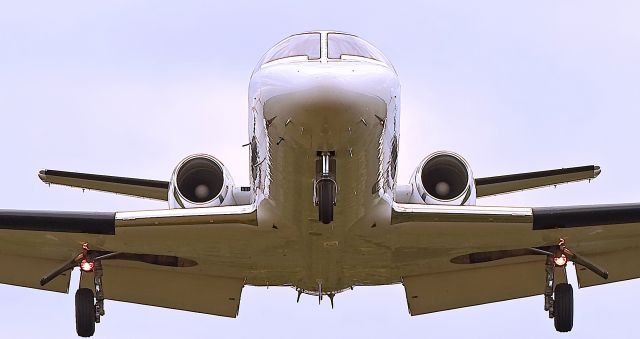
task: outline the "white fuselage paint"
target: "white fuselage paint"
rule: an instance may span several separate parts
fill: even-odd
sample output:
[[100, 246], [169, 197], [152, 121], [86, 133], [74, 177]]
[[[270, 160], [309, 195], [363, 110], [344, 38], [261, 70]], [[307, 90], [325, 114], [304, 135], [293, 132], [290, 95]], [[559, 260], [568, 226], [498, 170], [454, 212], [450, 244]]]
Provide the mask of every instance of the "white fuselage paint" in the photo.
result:
[[[393, 190], [395, 186], [399, 127], [400, 87], [396, 72], [390, 66], [379, 62], [363, 60], [328, 60], [324, 54], [319, 61], [278, 61], [265, 64], [254, 72], [249, 85], [249, 133], [251, 140], [251, 168], [252, 188], [258, 208], [258, 222], [261, 229], [272, 229], [290, 242], [282, 259], [295, 261], [299, 267], [289, 282], [285, 278], [266, 281], [258, 274], [248, 278], [247, 283], [256, 285], [275, 284], [293, 285], [311, 293], [317, 293], [321, 284], [323, 293], [336, 292], [351, 286], [397, 282], [399, 277], [390, 280], [388, 272], [383, 272], [378, 279], [374, 269], [360, 275], [356, 269], [366, 257], [368, 246], [359, 244], [358, 233], [389, 224]], [[318, 151], [335, 151], [336, 180], [338, 187], [333, 223], [323, 224], [318, 221], [318, 209], [313, 202], [315, 170]]]

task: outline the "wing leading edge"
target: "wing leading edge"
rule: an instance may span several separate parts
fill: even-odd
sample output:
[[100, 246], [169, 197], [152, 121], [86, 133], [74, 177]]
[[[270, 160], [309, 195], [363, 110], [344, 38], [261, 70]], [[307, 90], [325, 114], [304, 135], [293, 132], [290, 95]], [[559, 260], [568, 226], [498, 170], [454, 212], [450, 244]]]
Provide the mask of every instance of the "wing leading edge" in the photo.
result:
[[585, 166], [533, 172], [506, 175], [481, 178], [476, 178], [477, 197], [481, 197], [501, 194], [531, 189], [567, 183], [595, 179], [601, 172], [600, 166]]
[[85, 173], [70, 172], [54, 170], [41, 170], [38, 175], [43, 182], [49, 184], [53, 184], [114, 193], [132, 196], [166, 201], [168, 197], [169, 182], [165, 181], [101, 175]]

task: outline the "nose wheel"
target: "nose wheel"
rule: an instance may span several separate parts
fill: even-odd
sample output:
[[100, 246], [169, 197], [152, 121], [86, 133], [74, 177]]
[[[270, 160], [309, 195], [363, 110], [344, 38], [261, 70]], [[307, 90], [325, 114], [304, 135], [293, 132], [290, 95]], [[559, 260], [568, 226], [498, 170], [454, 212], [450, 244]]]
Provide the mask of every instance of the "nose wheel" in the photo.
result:
[[327, 179], [321, 181], [317, 183], [318, 197], [318, 204], [319, 220], [324, 224], [330, 224], [333, 220], [333, 213], [335, 202], [335, 198], [336, 184], [331, 180]]
[[324, 224], [328, 224], [332, 222], [334, 217], [334, 206], [336, 205], [337, 187], [335, 170], [336, 166], [336, 162], [334, 158], [334, 152], [318, 152], [319, 157], [316, 161], [316, 178], [314, 182], [314, 204], [318, 207], [319, 221]]

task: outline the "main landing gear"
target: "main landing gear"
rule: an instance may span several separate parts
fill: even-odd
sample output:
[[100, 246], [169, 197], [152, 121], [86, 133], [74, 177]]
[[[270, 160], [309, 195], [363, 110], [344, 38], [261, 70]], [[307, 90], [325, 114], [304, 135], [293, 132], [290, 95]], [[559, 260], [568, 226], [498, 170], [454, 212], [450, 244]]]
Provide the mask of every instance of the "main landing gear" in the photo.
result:
[[107, 254], [96, 256], [90, 252], [87, 244], [83, 244], [81, 252], [73, 258], [52, 272], [42, 278], [40, 282], [41, 286], [43, 286], [65, 272], [71, 270], [75, 267], [79, 266], [83, 274], [94, 273], [94, 289], [88, 288], [80, 288], [76, 291], [75, 298], [75, 307], [76, 329], [78, 336], [83, 337], [91, 337], [95, 332], [95, 324], [100, 322], [100, 317], [105, 315], [104, 306], [104, 297], [102, 277], [103, 277], [102, 260], [115, 256], [120, 253], [112, 252]]
[[75, 300], [75, 306], [76, 328], [77, 334], [82, 337], [91, 337], [95, 332], [95, 324], [100, 322], [100, 317], [105, 315], [104, 306], [104, 293], [102, 287], [102, 277], [103, 273], [102, 268], [101, 261], [94, 261], [91, 270], [88, 266], [80, 269], [85, 273], [90, 273], [92, 270], [94, 274], [94, 287], [95, 291], [89, 288], [80, 288], [76, 291]]
[[316, 161], [316, 177], [314, 181], [314, 205], [318, 207], [319, 221], [327, 225], [333, 221], [334, 207], [336, 204], [337, 189], [336, 176], [336, 162], [334, 158], [336, 152], [330, 151], [318, 151], [318, 158]]
[[549, 318], [554, 319], [554, 323], [555, 329], [559, 332], [570, 332], [573, 326], [573, 289], [571, 285], [567, 283], [562, 283], [554, 284], [554, 275], [556, 267], [565, 270], [566, 261], [561, 265], [556, 265], [554, 256], [548, 256], [546, 262], [546, 283], [544, 297], [545, 295], [545, 305], [544, 309], [549, 312]]
[[568, 332], [572, 330], [573, 324], [574, 307], [573, 300], [573, 289], [571, 285], [567, 283], [555, 283], [554, 277], [556, 268], [564, 270], [569, 261], [579, 264], [590, 270], [604, 279], [608, 279], [608, 272], [600, 268], [585, 258], [577, 254], [566, 247], [563, 239], [561, 239], [559, 244], [552, 252], [539, 249], [533, 249], [536, 251], [547, 255], [545, 268], [546, 274], [546, 283], [544, 295], [545, 299], [544, 309], [549, 312], [549, 318], [554, 319], [554, 323], [555, 329], [559, 332]]

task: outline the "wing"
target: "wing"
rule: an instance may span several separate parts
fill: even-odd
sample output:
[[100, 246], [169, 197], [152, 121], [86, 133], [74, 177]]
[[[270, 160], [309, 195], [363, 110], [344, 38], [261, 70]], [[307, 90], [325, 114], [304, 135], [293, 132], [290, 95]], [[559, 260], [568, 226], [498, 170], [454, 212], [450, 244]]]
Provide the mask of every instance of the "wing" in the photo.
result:
[[[512, 208], [469, 206], [444, 206], [401, 204], [393, 204], [391, 228], [385, 234], [387, 245], [394, 248], [394, 258], [405, 287], [410, 313], [414, 315], [517, 298], [543, 294], [545, 286], [545, 255], [540, 255], [538, 250], [552, 248], [563, 238], [571, 250], [608, 271], [609, 275], [606, 280], [581, 265], [576, 265], [579, 287], [585, 287], [640, 277], [640, 266], [637, 259], [640, 254], [640, 204], [539, 208]], [[565, 279], [562, 273], [560, 282]]]
[[481, 178], [475, 180], [477, 192], [477, 197], [489, 196], [494, 195], [530, 189], [578, 181], [594, 179], [600, 174], [601, 170], [599, 166], [585, 166], [533, 172]]
[[169, 182], [165, 181], [100, 175], [52, 170], [43, 170], [39, 172], [39, 177], [44, 183], [51, 184], [55, 184], [114, 193], [138, 197], [161, 200], [168, 200], [168, 194]]
[[[40, 287], [40, 279], [76, 256], [84, 244], [88, 244], [92, 252], [111, 255], [111, 260], [103, 260], [104, 272], [105, 298], [232, 317], [237, 315], [241, 291], [252, 265], [253, 251], [259, 251], [266, 236], [258, 236], [256, 208], [252, 205], [226, 207], [110, 213], [6, 211], [0, 211], [0, 263], [4, 266], [0, 273], [0, 282], [15, 285], [61, 292], [68, 292], [70, 275], [66, 272]], [[89, 277], [82, 274], [81, 284], [86, 287]]]

